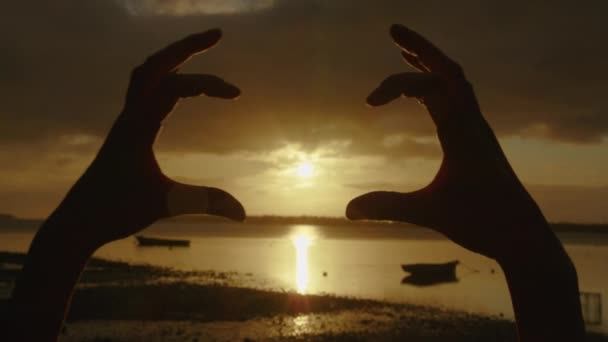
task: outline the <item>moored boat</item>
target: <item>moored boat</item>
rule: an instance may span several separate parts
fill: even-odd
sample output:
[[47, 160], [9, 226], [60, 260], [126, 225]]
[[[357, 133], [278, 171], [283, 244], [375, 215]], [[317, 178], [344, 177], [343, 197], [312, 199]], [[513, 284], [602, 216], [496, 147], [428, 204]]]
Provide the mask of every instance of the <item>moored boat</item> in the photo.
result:
[[143, 235], [139, 235], [135, 237], [138, 243], [138, 245], [143, 247], [150, 246], [176, 247], [190, 247], [190, 240], [174, 239], [158, 238], [142, 236]]
[[403, 271], [414, 274], [414, 273], [425, 274], [448, 275], [455, 275], [456, 266], [459, 264], [459, 261], [456, 260], [445, 263], [434, 264], [428, 263], [406, 264], [401, 265]]
[[424, 263], [414, 264], [401, 264], [402, 270], [411, 274], [402, 279], [402, 284], [408, 284], [418, 286], [424, 286], [435, 285], [443, 283], [448, 283], [457, 282], [456, 273], [456, 267], [459, 263], [459, 261], [452, 261], [447, 263], [431, 264]]

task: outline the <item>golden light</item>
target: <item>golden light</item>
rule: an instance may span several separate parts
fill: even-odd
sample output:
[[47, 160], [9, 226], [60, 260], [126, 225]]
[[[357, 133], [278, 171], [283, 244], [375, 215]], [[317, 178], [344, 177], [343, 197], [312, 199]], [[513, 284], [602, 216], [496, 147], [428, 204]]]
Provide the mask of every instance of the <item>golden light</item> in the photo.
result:
[[311, 162], [302, 162], [297, 168], [297, 175], [303, 178], [310, 178], [313, 176], [314, 172], [314, 168]]
[[302, 235], [297, 235], [292, 238], [293, 244], [296, 250], [296, 285], [298, 293], [305, 294], [308, 284], [309, 280], [308, 263], [308, 248], [310, 247], [312, 239], [310, 236]]

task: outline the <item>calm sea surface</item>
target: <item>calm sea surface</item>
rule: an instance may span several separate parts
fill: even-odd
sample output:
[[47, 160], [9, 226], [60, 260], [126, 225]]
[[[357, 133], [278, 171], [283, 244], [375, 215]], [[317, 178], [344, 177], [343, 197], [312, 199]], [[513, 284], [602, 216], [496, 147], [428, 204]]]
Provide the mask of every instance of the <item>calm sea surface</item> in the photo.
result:
[[[133, 238], [117, 241], [100, 249], [95, 256], [111, 259], [173, 267], [182, 270], [202, 270], [233, 271], [253, 274], [257, 282], [252, 286], [299, 291], [303, 293], [327, 293], [385, 300], [395, 302], [408, 302], [513, 317], [507, 286], [502, 272], [495, 262], [459, 247], [438, 235], [424, 229], [387, 226], [355, 226], [343, 227], [315, 225], [302, 225], [163, 222], [143, 232], [148, 235], [191, 239], [191, 248], [139, 248]], [[608, 334], [608, 313], [601, 317], [601, 309], [608, 309], [608, 234], [565, 233], [559, 235], [577, 268], [581, 292], [584, 293], [584, 309], [589, 320], [598, 322], [588, 325], [588, 329]], [[425, 287], [402, 285], [401, 280], [406, 275], [399, 266], [404, 263], [442, 263], [459, 259], [457, 270], [458, 282]], [[0, 251], [26, 251], [34, 232], [0, 230]]]

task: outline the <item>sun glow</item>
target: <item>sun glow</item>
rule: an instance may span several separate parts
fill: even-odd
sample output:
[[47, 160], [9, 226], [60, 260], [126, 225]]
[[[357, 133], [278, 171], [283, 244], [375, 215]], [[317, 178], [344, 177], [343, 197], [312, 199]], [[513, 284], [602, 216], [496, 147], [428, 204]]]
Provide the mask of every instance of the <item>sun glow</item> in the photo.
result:
[[303, 178], [311, 178], [314, 174], [314, 168], [311, 162], [302, 162], [297, 168], [297, 175]]
[[293, 244], [296, 250], [296, 285], [298, 293], [305, 294], [308, 284], [309, 280], [308, 263], [308, 249], [310, 246], [312, 241], [311, 237], [304, 235], [297, 235], [292, 238]]

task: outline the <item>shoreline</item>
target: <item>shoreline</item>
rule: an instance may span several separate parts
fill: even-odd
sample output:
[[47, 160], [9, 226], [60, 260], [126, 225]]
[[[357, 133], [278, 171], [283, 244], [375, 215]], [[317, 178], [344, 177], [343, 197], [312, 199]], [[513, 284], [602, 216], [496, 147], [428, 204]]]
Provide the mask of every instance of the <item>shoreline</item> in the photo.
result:
[[[475, 340], [516, 341], [514, 323], [500, 318], [413, 304], [402, 304], [333, 295], [309, 295], [239, 286], [242, 277], [255, 276], [213, 271], [185, 272], [148, 265], [137, 265], [94, 258], [89, 263], [78, 284], [60, 341], [168, 341], [376, 341], [408, 340], [415, 341], [466, 341]], [[25, 257], [23, 253], [0, 252], [0, 283], [9, 283], [14, 280]], [[608, 341], [608, 336], [590, 335], [589, 341]], [[7, 299], [0, 299], [0, 313], [5, 310]]]
[[[385, 227], [410, 228], [418, 229], [422, 227], [407, 223], [390, 221], [367, 221], [365, 220], [353, 221], [343, 217], [319, 216], [306, 216], [251, 215], [241, 224], [288, 225], [321, 225], [331, 227], [345, 227], [370, 226]], [[575, 233], [608, 234], [608, 223], [604, 222], [598, 222], [594, 223], [588, 222], [584, 223], [568, 222], [549, 222], [555, 233]], [[4, 213], [0, 213], [0, 230], [8, 228], [22, 230], [35, 230], [43, 223], [44, 219], [40, 218], [23, 218]], [[158, 223], [184, 223], [203, 224], [207, 223], [216, 224], [234, 224], [233, 221], [220, 217], [205, 215], [186, 215], [158, 221]]]

